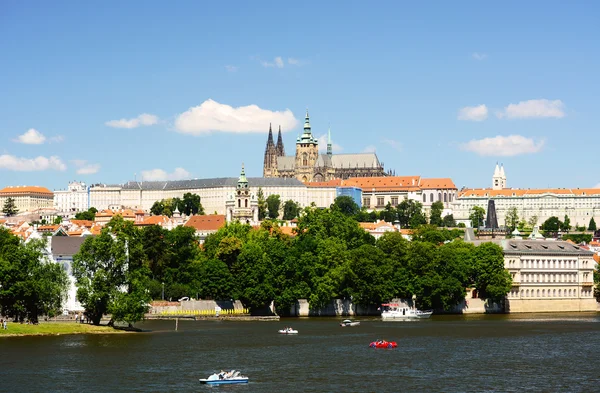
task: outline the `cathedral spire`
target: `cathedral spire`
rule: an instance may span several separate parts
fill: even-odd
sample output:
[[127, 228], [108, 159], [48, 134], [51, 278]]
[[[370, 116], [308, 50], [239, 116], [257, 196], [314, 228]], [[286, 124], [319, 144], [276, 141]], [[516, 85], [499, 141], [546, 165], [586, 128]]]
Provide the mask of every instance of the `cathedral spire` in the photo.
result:
[[330, 127], [329, 125], [328, 133], [327, 150], [327, 155], [331, 157], [332, 155], [332, 150], [331, 133]]
[[305, 117], [304, 128], [304, 133], [307, 134], [311, 134], [311, 128], [309, 120], [309, 115], [308, 108], [307, 108]]
[[280, 156], [285, 156], [285, 151], [283, 143], [281, 130], [281, 126], [279, 124], [279, 128], [278, 135], [276, 148], [277, 150], [277, 155]]
[[269, 132], [268, 136], [267, 147], [274, 144], [273, 140], [272, 127], [271, 123], [270, 122], [269, 128]]

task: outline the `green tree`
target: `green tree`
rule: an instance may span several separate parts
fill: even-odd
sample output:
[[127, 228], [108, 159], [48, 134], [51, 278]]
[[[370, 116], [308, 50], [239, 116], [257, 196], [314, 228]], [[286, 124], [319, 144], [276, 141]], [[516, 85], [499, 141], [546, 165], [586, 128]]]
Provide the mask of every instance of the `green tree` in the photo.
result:
[[355, 216], [359, 213], [360, 209], [353, 199], [349, 196], [339, 196], [335, 198], [334, 202], [331, 207], [332, 210], [338, 210], [343, 214], [347, 216]]
[[594, 218], [592, 217], [590, 220], [588, 227], [588, 230], [591, 231], [596, 231], [597, 228], [596, 225]]
[[58, 216], [54, 218], [53, 223], [55, 225], [60, 225], [62, 223], [63, 219], [61, 216]]
[[528, 221], [529, 228], [532, 229], [537, 225], [538, 221], [538, 217], [537, 215], [532, 215]]
[[504, 267], [504, 257], [502, 248], [495, 244], [488, 242], [477, 246], [474, 255], [473, 264], [474, 268], [473, 270], [474, 284], [479, 294], [479, 297], [483, 299], [489, 299], [495, 302], [501, 301], [511, 289], [512, 283], [511, 277]]
[[161, 201], [155, 201], [151, 207], [150, 209], [150, 213], [153, 215], [162, 215], [164, 211], [165, 207], [164, 203], [161, 199]]
[[384, 210], [380, 212], [380, 219], [381, 219], [389, 223], [393, 223], [397, 221], [398, 214], [396, 209], [392, 206], [390, 202], [388, 202]]
[[269, 195], [269, 197], [267, 197], [266, 201], [268, 208], [268, 214], [269, 218], [273, 219], [277, 219], [279, 216], [280, 204], [281, 206], [280, 196], [276, 194], [272, 194], [274, 195]]
[[414, 228], [420, 225], [426, 224], [427, 220], [425, 216], [422, 211], [422, 204], [413, 200], [404, 199], [397, 207], [398, 215], [398, 220], [402, 228]]
[[457, 226], [456, 222], [454, 219], [452, 214], [447, 214], [449, 215], [444, 216], [442, 224], [445, 227], [453, 228]]
[[258, 210], [259, 219], [260, 221], [264, 220], [267, 216], [268, 212], [268, 208], [267, 203], [265, 199], [263, 190], [259, 187], [257, 194], [258, 206], [259, 212]]
[[2, 212], [6, 215], [4, 216], [10, 217], [15, 215], [18, 213], [18, 209], [17, 209], [14, 198], [10, 197], [8, 197], [5, 201]]
[[22, 322], [26, 319], [37, 322], [40, 315], [54, 316], [62, 312], [62, 305], [67, 296], [68, 278], [61, 265], [47, 260], [43, 255], [46, 240], [35, 240], [25, 244], [7, 230], [0, 228], [0, 315], [11, 317], [18, 321]]
[[284, 203], [283, 212], [283, 220], [291, 220], [297, 217], [300, 211], [300, 208], [298, 204], [292, 200], [289, 200]]
[[560, 227], [561, 230], [567, 232], [572, 228], [570, 224], [570, 219], [566, 214], [564, 217], [564, 221], [563, 221], [561, 226]]
[[[103, 315], [109, 312], [113, 314], [111, 322], [118, 321], [126, 321], [131, 324], [143, 316], [149, 307], [150, 295], [145, 277], [150, 274], [144, 263], [145, 257], [140, 232], [130, 221], [125, 221], [122, 217], [118, 216], [109, 221], [99, 236], [87, 238], [81, 247], [79, 253], [74, 255], [73, 272], [77, 282], [77, 298], [85, 309], [86, 316], [91, 320], [93, 324], [98, 325]], [[178, 246], [174, 244], [174, 250]]]
[[430, 216], [430, 224], [439, 227], [443, 226], [442, 216], [441, 216], [444, 208], [443, 203], [440, 201], [436, 201], [431, 205]]
[[473, 228], [478, 228], [483, 225], [483, 223], [485, 216], [485, 209], [482, 209], [484, 208], [478, 206], [474, 206], [471, 210], [471, 213], [469, 217], [471, 224]]
[[558, 217], [553, 216], [549, 218], [541, 225], [540, 229], [544, 231], [551, 232], [558, 232], [564, 224], [558, 219]]
[[188, 192], [183, 195], [182, 203], [183, 207], [180, 212], [188, 216], [193, 215], [204, 215], [204, 210], [202, 205], [200, 196], [197, 194], [193, 194]]
[[97, 213], [97, 209], [92, 207], [86, 211], [76, 213], [75, 218], [77, 220], [83, 220], [94, 221], [95, 219], [95, 214]]
[[518, 210], [517, 207], [511, 207], [507, 210], [506, 214], [505, 219], [506, 226], [509, 231], [512, 232], [516, 229], [519, 222]]
[[200, 266], [198, 278], [199, 282], [199, 294], [200, 298], [205, 299], [219, 300], [222, 299], [230, 299], [233, 294], [233, 278], [226, 264], [219, 260], [215, 259], [212, 259], [200, 262]]

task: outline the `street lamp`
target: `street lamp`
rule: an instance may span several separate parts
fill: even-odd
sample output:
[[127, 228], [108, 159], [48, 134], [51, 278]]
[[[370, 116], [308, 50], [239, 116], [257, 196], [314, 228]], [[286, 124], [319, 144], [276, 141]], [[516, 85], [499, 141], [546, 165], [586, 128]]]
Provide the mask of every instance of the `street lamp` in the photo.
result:
[[164, 302], [164, 282], [162, 282], [162, 299]]

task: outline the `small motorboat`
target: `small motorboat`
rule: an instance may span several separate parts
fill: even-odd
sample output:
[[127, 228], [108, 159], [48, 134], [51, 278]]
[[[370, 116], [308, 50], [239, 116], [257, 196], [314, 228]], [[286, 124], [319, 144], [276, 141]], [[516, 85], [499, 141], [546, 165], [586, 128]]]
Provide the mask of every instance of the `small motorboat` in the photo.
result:
[[372, 348], [386, 348], [390, 349], [398, 347], [396, 342], [389, 342], [385, 340], [376, 340], [378, 341], [371, 342], [369, 346]]
[[359, 326], [360, 324], [360, 322], [358, 321], [354, 321], [347, 319], [345, 320], [343, 320], [340, 324], [341, 327], [348, 327]]
[[215, 373], [205, 379], [199, 379], [200, 382], [204, 384], [218, 385], [221, 384], [233, 384], [248, 383], [249, 379], [248, 377], [241, 375], [240, 371], [233, 370], [229, 372], [222, 371], [219, 373]]
[[279, 330], [278, 329], [278, 333], [283, 334], [298, 334], [298, 331], [293, 329], [290, 327], [286, 327], [286, 328]]

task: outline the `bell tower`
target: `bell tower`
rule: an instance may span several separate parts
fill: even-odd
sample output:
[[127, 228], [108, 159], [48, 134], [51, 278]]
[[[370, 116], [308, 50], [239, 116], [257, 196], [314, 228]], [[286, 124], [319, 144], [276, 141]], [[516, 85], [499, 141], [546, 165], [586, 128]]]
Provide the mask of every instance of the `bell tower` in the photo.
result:
[[297, 138], [296, 145], [295, 170], [297, 179], [303, 182], [309, 182], [313, 181], [314, 171], [315, 164], [318, 158], [318, 141], [312, 134], [308, 110], [306, 112], [304, 127], [304, 131], [302, 135]]

